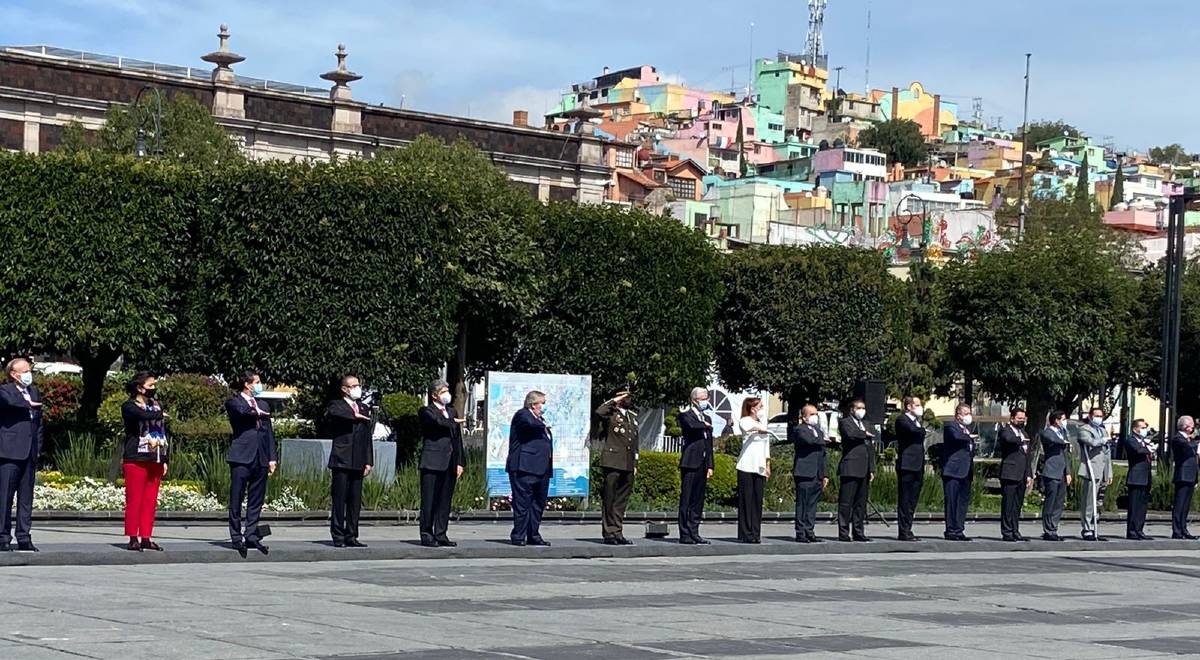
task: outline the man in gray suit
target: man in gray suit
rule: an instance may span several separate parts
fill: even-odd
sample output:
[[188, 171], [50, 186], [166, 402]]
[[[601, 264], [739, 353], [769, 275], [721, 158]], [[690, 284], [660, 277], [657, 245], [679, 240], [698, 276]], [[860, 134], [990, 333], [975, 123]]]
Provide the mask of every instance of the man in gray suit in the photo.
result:
[[828, 482], [826, 471], [826, 449], [827, 439], [819, 424], [819, 419], [816, 406], [807, 405], [802, 408], [801, 417], [789, 425], [788, 438], [794, 445], [793, 475], [795, 486], [795, 541], [803, 543], [820, 542], [814, 531], [816, 509], [822, 493]]
[[1104, 426], [1106, 414], [1102, 407], [1093, 407], [1089, 413], [1089, 423], [1081, 427], [1078, 440], [1080, 448], [1080, 464], [1077, 474], [1080, 478], [1081, 488], [1080, 498], [1082, 503], [1081, 511], [1082, 539], [1090, 541], [1104, 540], [1098, 534], [1098, 518], [1103, 489], [1112, 483], [1112, 471], [1108, 433]]
[[1045, 460], [1041, 472], [1044, 501], [1041, 515], [1043, 528], [1042, 540], [1059, 541], [1063, 540], [1058, 534], [1058, 526], [1064, 510], [1067, 490], [1071, 485], [1072, 480], [1066, 456], [1068, 450], [1067, 413], [1055, 410], [1050, 417], [1050, 425], [1043, 429], [1039, 434]]

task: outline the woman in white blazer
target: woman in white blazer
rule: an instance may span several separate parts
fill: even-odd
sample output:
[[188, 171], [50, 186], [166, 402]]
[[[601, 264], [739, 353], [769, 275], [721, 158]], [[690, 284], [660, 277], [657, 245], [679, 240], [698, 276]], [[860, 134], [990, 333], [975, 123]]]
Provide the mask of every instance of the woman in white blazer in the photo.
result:
[[770, 435], [765, 421], [759, 418], [763, 411], [762, 399], [748, 396], [743, 402], [739, 425], [743, 435], [743, 442], [736, 466], [737, 476], [738, 540], [744, 543], [760, 543], [763, 503], [766, 479], [770, 477]]

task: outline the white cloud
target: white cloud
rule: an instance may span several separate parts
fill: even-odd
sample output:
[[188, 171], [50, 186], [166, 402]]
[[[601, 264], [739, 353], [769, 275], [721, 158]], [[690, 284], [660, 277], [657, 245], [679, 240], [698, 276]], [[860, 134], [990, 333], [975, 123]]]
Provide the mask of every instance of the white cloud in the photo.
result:
[[561, 90], [528, 86], [521, 86], [488, 94], [480, 98], [470, 100], [471, 116], [475, 118], [507, 123], [511, 122], [513, 110], [526, 110], [529, 114], [530, 125], [541, 126], [544, 122], [544, 114], [557, 105], [561, 98]]

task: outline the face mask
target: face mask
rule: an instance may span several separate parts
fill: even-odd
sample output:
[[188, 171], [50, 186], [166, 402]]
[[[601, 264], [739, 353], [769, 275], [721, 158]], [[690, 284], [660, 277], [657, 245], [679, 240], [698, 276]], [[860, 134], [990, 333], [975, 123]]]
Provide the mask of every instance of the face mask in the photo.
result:
[[439, 401], [444, 405], [448, 405], [452, 402], [452, 397], [449, 392], [444, 392], [439, 395]]
[[1023, 429], [1025, 426], [1025, 422], [1013, 422], [1013, 427], [1017, 429]]
[[816, 427], [819, 423], [819, 419], [818, 415], [814, 414], [810, 415], [806, 418], [806, 423], [810, 425]]
[[863, 409], [855, 409], [853, 412], [854, 417], [859, 420], [861, 420], [865, 418], [866, 411]]
[[707, 400], [700, 401], [696, 403], [698, 410], [705, 411], [711, 409], [711, 406]]
[[150, 400], [154, 399], [156, 395], [156, 388], [150, 388], [144, 390], [143, 395], [145, 399]]
[[260, 381], [259, 383], [254, 383], [251, 388], [252, 395], [256, 397], [262, 394], [263, 390], [263, 385]]
[[973, 420], [973, 416], [969, 414], [961, 417], [961, 423], [966, 426], [970, 426]]
[[359, 400], [362, 396], [362, 390], [361, 386], [355, 386], [350, 389], [349, 393], [349, 397], [353, 400]]
[[33, 380], [33, 374], [30, 372], [25, 372], [19, 375], [19, 381], [23, 386], [28, 387], [32, 384]]
[[1097, 426], [1102, 426], [1104, 421], [1104, 417], [1093, 416], [1091, 419], [1091, 423]]
[[1139, 437], [1140, 437], [1144, 438], [1148, 436], [1148, 429], [1141, 429], [1135, 432]]
[[923, 416], [924, 410], [922, 406], [914, 406], [912, 409], [912, 413], [914, 416], [919, 418]]

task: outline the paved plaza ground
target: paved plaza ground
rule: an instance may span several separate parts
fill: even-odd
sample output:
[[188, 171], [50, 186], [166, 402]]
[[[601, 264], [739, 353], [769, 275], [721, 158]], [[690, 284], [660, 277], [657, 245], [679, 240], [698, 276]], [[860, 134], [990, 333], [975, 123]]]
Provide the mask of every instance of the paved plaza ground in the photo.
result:
[[[56, 555], [126, 556], [143, 564], [0, 566], [0, 658], [229, 658], [448, 659], [452, 658], [615, 659], [843, 657], [921, 658], [1117, 658], [1200, 653], [1200, 599], [1200, 542], [1027, 543], [1016, 546], [985, 539], [968, 544], [882, 542], [804, 546], [786, 541], [787, 525], [772, 525], [763, 532], [771, 539], [752, 554], [726, 539], [736, 534], [733, 525], [706, 524], [702, 530], [716, 542], [705, 549], [642, 539], [635, 548], [658, 556], [601, 556], [608, 548], [584, 539], [596, 532], [591, 526], [556, 525], [545, 528], [553, 548], [513, 548], [491, 541], [506, 536], [502, 524], [458, 524], [451, 528], [467, 558], [379, 559], [369, 553], [431, 550], [410, 545], [413, 527], [381, 526], [363, 530], [367, 550], [337, 550], [310, 542], [323, 534], [322, 526], [278, 526], [271, 556], [245, 559], [207, 541], [221, 538], [220, 526], [164, 526], [158, 539], [168, 550], [143, 557], [117, 549], [113, 528], [44, 524], [37, 532], [39, 562], [51, 565]], [[999, 531], [981, 523], [967, 533], [996, 538]], [[876, 523], [867, 532], [882, 540], [888, 530]], [[938, 530], [930, 524], [918, 531], [931, 536]], [[12, 554], [4, 562], [33, 556]]]

